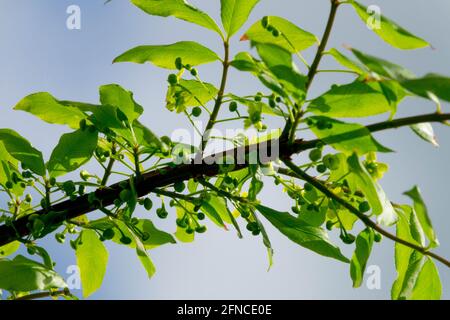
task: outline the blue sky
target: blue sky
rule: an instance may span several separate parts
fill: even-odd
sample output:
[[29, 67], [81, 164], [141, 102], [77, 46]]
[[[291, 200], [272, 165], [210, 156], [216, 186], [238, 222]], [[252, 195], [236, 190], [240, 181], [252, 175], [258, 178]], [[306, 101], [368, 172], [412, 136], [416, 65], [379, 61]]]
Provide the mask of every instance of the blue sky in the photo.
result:
[[[183, 117], [171, 114], [164, 107], [167, 72], [149, 65], [111, 64], [114, 57], [134, 46], [144, 44], [167, 44], [182, 40], [198, 41], [221, 53], [221, 44], [214, 33], [181, 21], [148, 16], [124, 0], [114, 0], [106, 6], [103, 0], [26, 0], [4, 1], [0, 1], [0, 36], [2, 43], [0, 54], [0, 126], [17, 130], [48, 155], [66, 129], [41, 122], [29, 115], [10, 110], [21, 98], [33, 92], [46, 91], [61, 99], [98, 102], [98, 87], [103, 84], [117, 83], [133, 91], [136, 99], [145, 107], [143, 122], [158, 134], [165, 135], [177, 128], [190, 127]], [[248, 236], [243, 240], [237, 239], [234, 233], [217, 230], [212, 228], [190, 245], [179, 244], [156, 249], [150, 252], [158, 270], [154, 278], [148, 281], [133, 251], [109, 244], [110, 260], [104, 286], [91, 297], [100, 299], [121, 298], [153, 299], [250, 298], [286, 299], [317, 298], [334, 299], [388, 298], [390, 286], [395, 276], [393, 261], [393, 244], [387, 240], [375, 248], [370, 264], [380, 266], [382, 273], [382, 290], [352, 289], [347, 266], [316, 255], [295, 245], [270, 227], [269, 231], [275, 250], [275, 265], [268, 273], [265, 249], [259, 239]], [[330, 48], [347, 44], [406, 66], [419, 75], [432, 71], [450, 75], [448, 30], [449, 2], [440, 0], [414, 0], [406, 1], [370, 0], [363, 3], [379, 5], [383, 13], [432, 43], [434, 49], [406, 52], [389, 47], [364, 26], [350, 7], [343, 7], [339, 13], [330, 42]], [[392, 134], [378, 134], [377, 138], [397, 153], [382, 156], [382, 160], [389, 162], [391, 170], [381, 182], [393, 202], [407, 201], [402, 193], [418, 183], [421, 187], [442, 245], [437, 251], [443, 254], [450, 253], [448, 201], [448, 165], [450, 157], [450, 134], [447, 128], [437, 126], [436, 131], [441, 147], [437, 149], [418, 139], [409, 129], [401, 129]], [[247, 25], [266, 14], [283, 16], [320, 37], [328, 11], [328, 0], [262, 0]], [[240, 94], [253, 94], [260, 88], [249, 76], [232, 71], [228, 90]], [[76, 260], [69, 246], [55, 245], [52, 240], [47, 242], [62, 274], [66, 268]], [[433, 111], [434, 106], [427, 101], [407, 99], [399, 108], [399, 116]], [[326, 91], [334, 81], [351, 81], [348, 76], [320, 75], [311, 90], [311, 97]], [[81, 7], [82, 30], [67, 30], [66, 25], [66, 8], [73, 3]], [[269, 186], [263, 192], [262, 199], [277, 209], [286, 210], [291, 206]], [[219, 1], [215, 0], [191, 1], [219, 20]], [[200, 68], [202, 78], [213, 83], [218, 83], [218, 64]], [[248, 49], [248, 43], [238, 41], [238, 37], [231, 44], [234, 53]], [[439, 266], [444, 285], [450, 283], [450, 272]], [[336, 67], [330, 60], [324, 60], [323, 69]], [[175, 225], [156, 222], [172, 231]], [[310, 60], [315, 50], [308, 50], [304, 56]], [[445, 286], [444, 298], [450, 298], [450, 288]]]

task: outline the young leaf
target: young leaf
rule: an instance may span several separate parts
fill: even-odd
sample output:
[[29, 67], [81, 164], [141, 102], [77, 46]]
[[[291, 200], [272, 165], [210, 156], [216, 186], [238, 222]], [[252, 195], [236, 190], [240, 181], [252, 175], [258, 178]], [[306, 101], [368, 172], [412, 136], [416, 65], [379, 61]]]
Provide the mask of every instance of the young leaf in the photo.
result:
[[[380, 24], [379, 28], [373, 25], [372, 30], [386, 42], [395, 47], [400, 49], [407, 50], [422, 48], [430, 46], [426, 41], [414, 35], [383, 15], [380, 15]], [[363, 22], [366, 23], [372, 19], [367, 7], [357, 2], [352, 0], [352, 5]]]
[[82, 241], [77, 246], [76, 252], [77, 264], [79, 266], [83, 292], [83, 297], [85, 298], [89, 296], [99, 289], [103, 281], [104, 275], [105, 275], [108, 261], [108, 252], [106, 248], [99, 238], [96, 232], [92, 230], [83, 230], [80, 236]]
[[41, 264], [26, 258], [21, 255], [17, 255], [13, 260], [0, 260], [0, 289], [11, 291], [27, 292], [37, 290], [46, 290], [58, 288], [63, 288], [67, 286], [62, 277], [60, 276], [54, 271]]
[[32, 147], [30, 143], [16, 132], [10, 129], [0, 129], [0, 142], [2, 142], [4, 147], [9, 154], [27, 167], [35, 173], [40, 176], [45, 176], [45, 166], [41, 152]]
[[189, 107], [205, 105], [216, 97], [218, 89], [211, 84], [207, 83], [203, 83], [199, 81], [195, 80], [188, 80], [180, 79], [178, 86], [170, 86], [167, 93], [166, 98], [166, 108], [171, 111], [175, 110], [179, 113], [184, 112], [188, 106]]
[[201, 26], [214, 31], [221, 35], [223, 34], [220, 29], [212, 18], [205, 13], [194, 7], [185, 0], [130, 0], [133, 4], [145, 12], [151, 15], [166, 17], [173, 16], [179, 19], [187, 21]]
[[433, 94], [445, 101], [450, 102], [450, 78], [446, 77], [436, 74], [429, 74], [421, 78], [406, 80], [401, 82], [402, 86], [411, 92], [417, 95], [425, 98], [430, 99], [429, 93]]
[[63, 135], [58, 144], [53, 151], [47, 166], [50, 175], [54, 177], [60, 176], [75, 170], [90, 160], [97, 146], [98, 137], [98, 133], [80, 129], [74, 132]]
[[347, 85], [334, 86], [327, 92], [321, 96], [313, 100], [308, 107], [308, 111], [312, 112], [319, 115], [325, 115], [330, 117], [345, 118], [367, 117], [388, 112], [395, 112], [397, 103], [401, 100], [402, 97], [397, 97], [394, 92], [389, 91], [391, 102], [383, 91], [390, 88], [382, 85], [383, 82], [373, 82], [367, 83], [356, 81]]
[[362, 63], [371, 71], [383, 77], [401, 81], [409, 79], [414, 79], [416, 76], [409, 70], [401, 66], [388, 61], [362, 52], [356, 49], [351, 48], [351, 50], [361, 63]]
[[[363, 155], [373, 151], [374, 152], [391, 152], [393, 151], [383, 146], [374, 139], [368, 129], [363, 125], [356, 123], [347, 123], [334, 119], [322, 116], [313, 116], [307, 121], [312, 121], [310, 128], [318, 138], [322, 140], [326, 144], [330, 145], [337, 150], [349, 154], [355, 152], [359, 155]], [[319, 126], [326, 124], [325, 129]]]
[[0, 246], [0, 259], [8, 256], [14, 253], [18, 250], [20, 246], [20, 242], [18, 241], [14, 241], [4, 246]]
[[351, 172], [356, 184], [356, 187], [364, 193], [372, 209], [372, 214], [376, 215], [378, 223], [389, 226], [394, 224], [397, 220], [397, 215], [390, 201], [388, 200], [386, 195], [380, 185], [375, 181], [373, 179], [359, 159], [357, 155], [353, 153], [347, 160]]
[[139, 117], [143, 112], [143, 107], [136, 103], [133, 98], [133, 94], [131, 92], [124, 89], [120, 86], [116, 84], [111, 84], [109, 85], [104, 85], [100, 87], [100, 100], [103, 105], [109, 105], [114, 106], [121, 110], [127, 117], [130, 122], [131, 123]]
[[126, 52], [114, 59], [113, 63], [122, 62], [132, 62], [141, 64], [149, 62], [159, 67], [173, 70], [177, 69], [175, 63], [176, 58], [181, 58], [183, 64], [185, 65], [190, 64], [191, 66], [195, 66], [220, 60], [219, 56], [214, 52], [198, 43], [190, 41], [183, 41], [168, 45], [156, 45], [138, 46]]
[[148, 278], [152, 278], [156, 271], [156, 269], [149, 255], [146, 250], [145, 246], [141, 240], [134, 232], [130, 230], [130, 234], [131, 233], [133, 238], [136, 245], [136, 252], [139, 259], [142, 265], [146, 271], [147, 273]]
[[431, 220], [429, 216], [428, 211], [419, 189], [416, 185], [412, 189], [404, 193], [406, 195], [413, 200], [414, 204], [414, 209], [416, 213], [422, 227], [427, 237], [430, 241], [430, 246], [431, 248], [439, 246], [439, 242], [434, 231]]
[[331, 55], [337, 62], [348, 69], [357, 73], [358, 74], [362, 75], [367, 73], [367, 71], [364, 66], [357, 62], [352, 60], [348, 57], [341, 53], [341, 52], [334, 48], [333, 48], [323, 54], [326, 54]]
[[259, 0], [221, 0], [221, 17], [224, 28], [229, 37], [235, 34], [242, 26], [247, 20], [251, 12]]
[[432, 125], [429, 123], [418, 123], [420, 124], [411, 125], [411, 128], [419, 137], [435, 146], [435, 147], [439, 147]]
[[355, 251], [351, 260], [350, 268], [350, 272], [353, 283], [353, 287], [356, 288], [361, 286], [367, 262], [370, 256], [374, 240], [374, 234], [371, 228], [366, 228], [357, 236], [356, 241], [356, 247]]
[[300, 28], [299, 27], [283, 18], [274, 16], [268, 17], [270, 25], [277, 29], [281, 33], [280, 36], [276, 37], [269, 31], [263, 27], [261, 21], [256, 22], [245, 34], [244, 39], [248, 39], [255, 43], [270, 44], [276, 45], [284, 49], [289, 52], [294, 53], [305, 50], [318, 42], [318, 39], [312, 34]]
[[14, 110], [19, 110], [31, 113], [47, 123], [67, 125], [73, 129], [78, 129], [80, 121], [86, 118], [85, 114], [77, 108], [69, 106], [63, 104], [48, 93], [44, 92], [40, 92], [28, 96], [21, 100], [14, 108]]
[[341, 252], [338, 247], [331, 243], [326, 233], [323, 229], [311, 226], [295, 218], [286, 212], [280, 212], [270, 208], [260, 205], [256, 206], [256, 208], [263, 216], [283, 234], [296, 243], [321, 255], [339, 260], [340, 261], [348, 263], [349, 261]]

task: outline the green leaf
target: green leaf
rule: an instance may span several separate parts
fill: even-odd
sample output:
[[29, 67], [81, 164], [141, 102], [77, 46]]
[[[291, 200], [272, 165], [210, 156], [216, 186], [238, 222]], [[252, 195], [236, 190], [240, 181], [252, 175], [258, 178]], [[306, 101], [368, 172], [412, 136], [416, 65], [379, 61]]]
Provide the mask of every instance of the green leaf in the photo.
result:
[[206, 106], [207, 103], [212, 100], [217, 96], [218, 90], [214, 85], [207, 83], [202, 82], [195, 80], [188, 80], [180, 79], [178, 86], [170, 86], [167, 93], [166, 98], [166, 108], [171, 111], [175, 110], [179, 113], [184, 112], [187, 107], [200, 106]]
[[131, 133], [128, 127], [126, 127], [123, 121], [119, 120], [118, 115], [119, 110], [117, 107], [109, 105], [103, 105], [99, 107], [92, 110], [92, 114], [89, 118], [95, 126], [99, 131], [104, 132], [108, 130], [112, 130], [119, 137], [123, 138], [128, 142], [133, 145], [136, 143], [135, 138]]
[[177, 58], [181, 58], [184, 65], [190, 64], [191, 66], [195, 66], [220, 60], [217, 54], [204, 46], [192, 41], [183, 41], [168, 45], [156, 45], [138, 46], [126, 52], [114, 59], [113, 63], [122, 62], [132, 62], [141, 64], [149, 62], [159, 67], [174, 70], [176, 69], [175, 61]]
[[378, 223], [388, 226], [393, 225], [397, 220], [397, 215], [392, 205], [380, 185], [373, 179], [359, 159], [356, 153], [354, 154], [347, 159], [347, 161], [357, 188], [363, 192], [372, 209], [372, 214], [376, 215]]
[[47, 166], [50, 175], [54, 177], [60, 176], [66, 174], [75, 170], [90, 160], [97, 146], [98, 137], [98, 133], [80, 129], [74, 132], [63, 135], [58, 144], [53, 151]]
[[45, 176], [45, 165], [43, 160], [42, 153], [36, 149], [32, 147], [30, 143], [16, 132], [10, 129], [0, 129], [0, 140], [8, 153], [27, 167], [35, 173], [40, 176]]
[[229, 37], [235, 34], [243, 25], [247, 20], [251, 12], [259, 0], [221, 0], [221, 17], [224, 28]]
[[436, 235], [434, 230], [432, 224], [427, 208], [421, 194], [420, 190], [416, 185], [412, 189], [404, 193], [406, 195], [413, 200], [414, 204], [414, 209], [416, 213], [422, 227], [426, 235], [430, 242], [430, 247], [433, 248], [439, 246], [439, 242]]
[[280, 212], [258, 204], [256, 207], [261, 214], [284, 235], [294, 242], [321, 255], [339, 260], [348, 263], [349, 261], [346, 257], [342, 255], [341, 250], [329, 241], [327, 233], [323, 229], [311, 226], [297, 219], [286, 212]]
[[371, 71], [381, 76], [400, 81], [411, 79], [417, 77], [411, 71], [401, 66], [388, 61], [362, 52], [356, 49], [351, 48], [351, 50], [361, 63], [362, 63]]
[[284, 49], [289, 52], [294, 53], [305, 50], [318, 42], [318, 39], [312, 34], [298, 27], [294, 24], [283, 18], [270, 15], [269, 20], [270, 25], [277, 29], [282, 34], [276, 38], [271, 32], [263, 28], [261, 21], [256, 22], [245, 34], [244, 39], [248, 39], [255, 43], [270, 44], [276, 45]]
[[[397, 48], [405, 50], [417, 49], [426, 47], [430, 46], [426, 41], [414, 35], [383, 15], [380, 15], [380, 28], [375, 27], [373, 30], [377, 35], [381, 37], [384, 41]], [[369, 12], [367, 7], [355, 1], [352, 1], [352, 5], [363, 22], [366, 23], [373, 18]]]
[[330, 55], [340, 64], [348, 69], [353, 71], [361, 75], [367, 73], [367, 71], [364, 66], [357, 62], [352, 60], [346, 56], [336, 49], [332, 48], [327, 52], [324, 53]]
[[373, 82], [367, 83], [356, 81], [349, 84], [339, 86], [335, 85], [327, 92], [321, 96], [313, 100], [308, 107], [308, 111], [312, 112], [319, 115], [325, 115], [330, 117], [345, 118], [367, 117], [388, 112], [395, 112], [397, 103], [401, 100], [402, 97], [397, 97], [394, 92], [389, 91], [391, 102], [384, 91], [390, 88], [382, 85], [389, 82]]
[[270, 71], [276, 81], [280, 83], [281, 87], [298, 101], [304, 101], [307, 76], [300, 74], [293, 62], [291, 53], [277, 46], [270, 44], [258, 44], [257, 47], [258, 53]]
[[136, 245], [136, 252], [139, 259], [142, 265], [146, 271], [148, 276], [148, 278], [152, 278], [156, 271], [156, 269], [154, 265], [152, 260], [146, 250], [145, 246], [141, 240], [135, 233], [130, 230], [131, 233], [133, 238]]
[[145, 12], [151, 15], [166, 17], [172, 16], [201, 26], [214, 31], [221, 35], [223, 34], [214, 20], [205, 13], [196, 8], [184, 0], [130, 0], [133, 4]]
[[13, 260], [0, 260], [0, 289], [4, 289], [10, 291], [14, 291], [27, 292], [37, 290], [47, 290], [57, 288], [62, 288], [67, 286], [62, 277], [58, 275], [55, 271], [49, 269], [43, 265], [32, 260], [27, 259], [21, 255], [17, 255]]
[[350, 272], [353, 283], [353, 287], [356, 288], [361, 286], [367, 262], [370, 256], [374, 240], [374, 234], [371, 228], [366, 228], [357, 236], [356, 241], [356, 247], [355, 251], [351, 260], [350, 268]]
[[18, 250], [20, 246], [20, 242], [18, 241], [14, 241], [4, 246], [0, 246], [0, 259], [8, 256], [14, 253]]
[[445, 101], [450, 102], [450, 78], [441, 75], [435, 74], [429, 74], [421, 78], [406, 80], [401, 82], [402, 86], [411, 92], [417, 95], [425, 98], [430, 99], [429, 93], [431, 93]]
[[442, 293], [442, 286], [437, 267], [431, 259], [427, 257], [425, 262], [422, 267], [422, 269], [416, 280], [415, 286], [410, 299], [413, 300], [437, 300], [441, 299]]
[[159, 138], [149, 129], [137, 120], [135, 120], [133, 124], [133, 127], [135, 135], [136, 140], [139, 145], [144, 146], [148, 148], [146, 151], [148, 153], [153, 152], [160, 149], [162, 144]]
[[246, 52], [241, 52], [237, 54], [236, 55], [233, 60], [230, 64], [232, 66], [238, 70], [247, 72], [251, 72], [255, 74], [259, 73], [261, 70], [260, 66], [258, 65], [258, 61], [257, 61], [252, 57], [250, 53]]
[[[383, 146], [374, 139], [368, 129], [363, 125], [356, 123], [348, 123], [322, 116], [314, 116], [307, 119], [312, 122], [310, 128], [316, 136], [326, 144], [330, 145], [337, 150], [349, 154], [355, 152], [359, 155], [363, 155], [373, 151], [374, 152], [391, 152], [393, 151]], [[318, 124], [326, 124], [333, 127], [330, 128], [318, 128]]]
[[19, 110], [31, 113], [47, 123], [67, 125], [73, 129], [78, 129], [80, 121], [86, 118], [86, 116], [80, 109], [65, 105], [46, 92], [41, 92], [39, 93], [31, 94], [20, 101], [14, 108], [14, 110]]
[[435, 147], [439, 147], [432, 125], [429, 123], [418, 123], [420, 124], [415, 124], [410, 126], [411, 128], [419, 137], [435, 146]]
[[111, 105], [116, 107], [122, 111], [127, 117], [130, 122], [131, 123], [138, 118], [143, 112], [143, 107], [138, 104], [134, 101], [132, 92], [126, 90], [120, 86], [116, 84], [112, 84], [108, 85], [100, 86], [100, 100], [103, 105]]
[[77, 264], [80, 269], [80, 273], [82, 284], [83, 297], [85, 298], [91, 295], [101, 287], [106, 271], [108, 260], [108, 252], [106, 248], [99, 238], [96, 232], [92, 230], [83, 230], [80, 235], [81, 239], [81, 243], [78, 243], [76, 253]]

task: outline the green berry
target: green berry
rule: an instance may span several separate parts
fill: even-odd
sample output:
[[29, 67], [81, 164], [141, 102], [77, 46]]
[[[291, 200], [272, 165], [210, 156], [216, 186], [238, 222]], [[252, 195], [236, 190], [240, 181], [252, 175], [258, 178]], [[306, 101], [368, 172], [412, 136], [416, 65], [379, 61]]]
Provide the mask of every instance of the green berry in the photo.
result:
[[146, 241], [150, 238], [150, 234], [147, 232], [143, 232], [142, 237], [141, 235], [141, 239], [144, 241]]
[[174, 185], [174, 190], [179, 193], [183, 192], [185, 188], [185, 186], [184, 182], [180, 181], [181, 182], [176, 182]]
[[189, 234], [193, 234], [194, 233], [194, 229], [193, 229], [189, 227], [186, 229], [186, 233]]
[[125, 245], [128, 245], [132, 243], [132, 239], [126, 236], [122, 236], [120, 240], [121, 243]]
[[7, 181], [5, 184], [5, 187], [8, 189], [12, 189], [14, 185], [13, 184], [11, 181]]
[[319, 173], [323, 173], [327, 171], [327, 167], [325, 165], [321, 164], [316, 167], [318, 168], [316, 168]]
[[270, 17], [266, 16], [262, 18], [261, 23], [263, 28], [266, 29], [267, 29], [267, 28], [269, 25], [269, 18]]
[[294, 206], [291, 208], [292, 212], [294, 212], [295, 214], [299, 214], [300, 213], [300, 209], [296, 206]]
[[205, 226], [200, 226], [196, 227], [195, 231], [198, 233], [205, 233], [207, 231], [207, 227]]
[[340, 164], [340, 160], [339, 157], [334, 155], [329, 154], [323, 157], [323, 163], [328, 169], [332, 170], [336, 170], [339, 169]]
[[113, 206], [119, 207], [124, 203], [119, 199], [115, 199], [113, 203], [115, 205]]
[[275, 28], [272, 32], [272, 35], [275, 37], [279, 37], [280, 35], [280, 31], [276, 29]]
[[237, 111], [238, 107], [238, 106], [237, 102], [233, 101], [232, 101], [229, 106], [229, 110], [230, 112], [234, 112]]
[[197, 215], [198, 220], [204, 220], [205, 218], [205, 214], [201, 212], [200, 211]]
[[275, 28], [271, 25], [269, 24], [266, 29], [268, 32], [273, 32], [273, 31]]
[[350, 244], [354, 243], [356, 238], [355, 237], [354, 235], [350, 234], [341, 234], [340, 237], [342, 241], [346, 244]]
[[176, 221], [177, 226], [181, 228], [186, 228], [187, 226], [186, 221], [183, 219], [178, 218]]
[[56, 179], [53, 177], [51, 177], [49, 181], [50, 186], [55, 186], [56, 184]]
[[171, 74], [169, 75], [167, 80], [170, 85], [174, 85], [178, 84], [178, 78], [176, 74]]
[[86, 170], [82, 170], [80, 173], [80, 178], [85, 181], [87, 181], [90, 177], [89, 171], [88, 173]]
[[176, 69], [181, 70], [183, 67], [182, 59], [183, 58], [180, 57], [176, 58], [175, 63], [175, 65]]
[[364, 201], [359, 204], [359, 211], [363, 213], [368, 212], [370, 209], [370, 205], [368, 201]]
[[254, 98], [255, 101], [258, 102], [262, 101], [262, 94], [258, 93]]
[[260, 229], [255, 229], [257, 230], [253, 230], [252, 233], [253, 236], [258, 236], [260, 233]]
[[305, 183], [304, 185], [304, 189], [307, 191], [312, 191], [314, 187], [313, 186], [313, 185], [309, 183]]
[[191, 75], [195, 77], [199, 74], [198, 73], [197, 69], [193, 68], [190, 70]]
[[322, 151], [319, 149], [314, 149], [310, 151], [309, 156], [310, 160], [314, 162], [315, 162], [319, 161], [322, 157]]
[[330, 220], [329, 219], [326, 223], [326, 229], [330, 231], [332, 230], [334, 225], [335, 225], [335, 222], [334, 222]]
[[122, 202], [126, 202], [130, 199], [132, 195], [130, 190], [126, 189], [125, 189], [120, 192], [119, 197]]
[[31, 203], [32, 201], [32, 196], [29, 194], [27, 194], [25, 198], [25, 200], [27, 203]]
[[109, 228], [104, 231], [102, 235], [105, 240], [110, 240], [114, 238], [115, 234], [114, 230], [111, 228]]
[[86, 119], [82, 119], [79, 123], [79, 126], [82, 131], [84, 131], [85, 130], [87, 126], [87, 122]]
[[152, 200], [149, 198], [145, 198], [144, 203], [143, 202], [144, 208], [148, 211], [150, 211], [153, 205]]
[[381, 242], [383, 237], [380, 233], [376, 232], [374, 234], [374, 241], [378, 243]]
[[194, 107], [192, 111], [192, 116], [197, 117], [199, 117], [201, 115], [202, 111], [203, 110], [199, 107]]

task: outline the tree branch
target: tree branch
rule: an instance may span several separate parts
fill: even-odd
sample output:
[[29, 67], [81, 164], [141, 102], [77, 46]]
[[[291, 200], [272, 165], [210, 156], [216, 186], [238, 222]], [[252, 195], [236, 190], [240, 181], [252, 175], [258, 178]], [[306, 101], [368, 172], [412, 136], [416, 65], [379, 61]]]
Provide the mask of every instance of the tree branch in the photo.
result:
[[398, 237], [385, 230], [356, 208], [348, 202], [341, 198], [330, 190], [320, 181], [309, 175], [297, 167], [291, 160], [287, 159], [283, 159], [283, 161], [289, 169], [290, 169], [300, 178], [310, 183], [311, 184], [329, 198], [336, 200], [340, 204], [348, 210], [359, 218], [367, 227], [369, 227], [390, 239], [405, 246], [409, 247], [423, 254], [434, 258], [444, 264], [450, 268], [450, 262], [444, 258], [434, 253], [430, 252], [425, 248], [412, 243]]
[[[162, 188], [177, 182], [205, 176], [212, 177], [220, 174], [220, 167], [216, 160], [230, 155], [237, 159], [239, 155], [248, 154], [249, 150], [267, 150], [267, 154], [271, 154], [272, 141], [267, 141], [260, 144], [236, 148], [205, 157], [201, 163], [196, 162], [174, 166], [169, 166], [142, 174], [142, 178], [136, 182], [135, 188], [139, 197], [143, 197], [158, 188]], [[99, 189], [94, 192], [97, 202], [90, 203], [88, 194], [81, 196], [74, 200], [69, 200], [55, 204], [46, 209], [36, 211], [32, 215], [47, 216], [52, 216], [50, 224], [56, 226], [66, 221], [96, 210], [101, 206], [106, 207], [112, 205], [115, 199], [119, 198], [119, 194], [122, 190], [122, 184], [129, 183], [128, 179], [108, 187]], [[432, 113], [373, 124], [366, 127], [363, 134], [367, 136], [367, 130], [373, 132], [425, 122], [443, 122], [450, 119], [450, 113], [446, 114]], [[30, 234], [29, 221], [29, 215], [0, 226], [0, 247], [13, 241], [24, 237]], [[279, 147], [279, 158], [288, 158], [294, 154], [314, 148], [322, 141], [317, 139], [308, 141], [298, 140], [291, 144], [279, 140], [275, 145]], [[348, 133], [335, 136], [339, 137], [339, 141], [350, 140], [355, 138], [354, 134], [361, 134], [361, 130], [355, 130]], [[234, 171], [245, 168], [249, 164], [245, 163], [235, 163]], [[326, 141], [334, 141], [334, 137], [328, 137]]]

